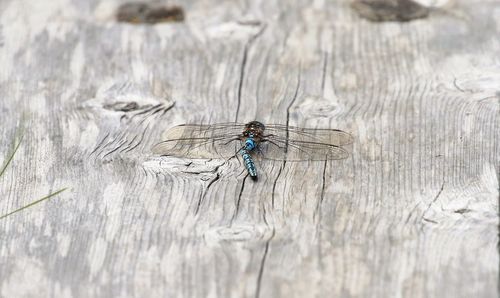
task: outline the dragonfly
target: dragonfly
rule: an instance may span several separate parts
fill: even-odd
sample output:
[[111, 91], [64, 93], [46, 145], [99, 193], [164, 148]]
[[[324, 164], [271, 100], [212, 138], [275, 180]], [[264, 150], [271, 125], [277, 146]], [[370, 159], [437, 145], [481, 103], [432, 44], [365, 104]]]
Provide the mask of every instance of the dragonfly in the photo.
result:
[[161, 137], [162, 141], [152, 148], [153, 153], [166, 156], [195, 159], [228, 159], [240, 156], [252, 180], [258, 180], [257, 169], [254, 160], [303, 161], [317, 161], [346, 159], [349, 155], [348, 151], [341, 147], [353, 143], [353, 137], [347, 132], [336, 129], [321, 129], [303, 128], [279, 124], [263, 124], [257, 120], [245, 123], [187, 124], [175, 126], [165, 131]]

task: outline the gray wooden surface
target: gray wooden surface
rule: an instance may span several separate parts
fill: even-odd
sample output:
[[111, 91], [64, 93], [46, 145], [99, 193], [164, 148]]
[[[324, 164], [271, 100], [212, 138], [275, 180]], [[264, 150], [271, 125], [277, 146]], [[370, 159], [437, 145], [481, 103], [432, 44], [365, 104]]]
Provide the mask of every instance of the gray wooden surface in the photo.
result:
[[[409, 22], [371, 22], [358, 15], [348, 1], [232, 1], [204, 0], [177, 2], [184, 9], [185, 21], [150, 24], [118, 23], [114, 16], [120, 2], [99, 0], [18, 1], [0, 0], [0, 163], [5, 160], [16, 134], [24, 127], [24, 139], [12, 162], [0, 180], [0, 216], [62, 188], [70, 188], [57, 196], [0, 220], [0, 297], [479, 297], [497, 297], [499, 274], [499, 182], [500, 3], [496, 1], [419, 1], [432, 6], [428, 16]], [[187, 160], [154, 156], [150, 150], [164, 129], [183, 123], [242, 121], [254, 120], [310, 127], [337, 128], [351, 132], [355, 138], [351, 157], [342, 161], [299, 163], [269, 162], [258, 165], [261, 179], [254, 184], [237, 161], [226, 164], [219, 160]]]

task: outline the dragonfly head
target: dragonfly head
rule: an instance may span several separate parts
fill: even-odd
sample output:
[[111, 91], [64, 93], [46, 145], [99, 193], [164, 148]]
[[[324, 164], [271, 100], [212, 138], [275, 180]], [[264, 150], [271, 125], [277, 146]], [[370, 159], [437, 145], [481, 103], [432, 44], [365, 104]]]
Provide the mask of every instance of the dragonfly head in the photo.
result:
[[254, 138], [260, 139], [263, 135], [265, 128], [264, 124], [260, 123], [262, 122], [255, 121], [251, 121], [245, 125], [245, 130], [243, 134], [245, 136], [250, 136]]
[[261, 122], [255, 121], [251, 121], [245, 125], [246, 129], [250, 129], [256, 131], [262, 131], [262, 133], [265, 129], [265, 126]]

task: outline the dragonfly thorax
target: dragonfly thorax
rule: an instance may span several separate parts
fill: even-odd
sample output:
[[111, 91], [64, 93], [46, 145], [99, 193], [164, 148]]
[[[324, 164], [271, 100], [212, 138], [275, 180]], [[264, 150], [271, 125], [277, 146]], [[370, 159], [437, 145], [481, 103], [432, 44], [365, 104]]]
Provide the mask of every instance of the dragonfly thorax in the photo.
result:
[[257, 121], [251, 121], [245, 125], [245, 129], [243, 132], [243, 137], [246, 138], [251, 138], [255, 140], [253, 141], [259, 142], [263, 137], [265, 126], [261, 123]]
[[251, 151], [251, 150], [255, 149], [255, 148], [257, 145], [254, 139], [252, 138], [254, 137], [250, 137], [245, 140], [245, 148], [247, 151]]

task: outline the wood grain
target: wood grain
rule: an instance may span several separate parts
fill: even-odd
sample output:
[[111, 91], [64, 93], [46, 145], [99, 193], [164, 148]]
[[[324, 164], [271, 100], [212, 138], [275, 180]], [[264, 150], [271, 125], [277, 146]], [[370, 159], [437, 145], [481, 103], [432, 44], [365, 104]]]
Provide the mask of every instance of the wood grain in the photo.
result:
[[[25, 127], [24, 141], [0, 181], [0, 216], [65, 187], [68, 191], [0, 220], [0, 297], [485, 297], [498, 297], [499, 272], [499, 199], [500, 131], [499, 2], [458, 0], [446, 10], [409, 22], [369, 22], [353, 11], [349, 1], [228, 1], [194, 0], [179, 2], [186, 14], [183, 23], [133, 24], [116, 22], [115, 14], [122, 1], [53, 1], [0, 1], [0, 163], [6, 158], [18, 128]], [[355, 136], [350, 157], [343, 161], [298, 163], [268, 162], [257, 164], [261, 179], [255, 184], [237, 161], [191, 160], [154, 156], [150, 150], [165, 129], [183, 123], [243, 122], [256, 119], [262, 122], [347, 130]]]

